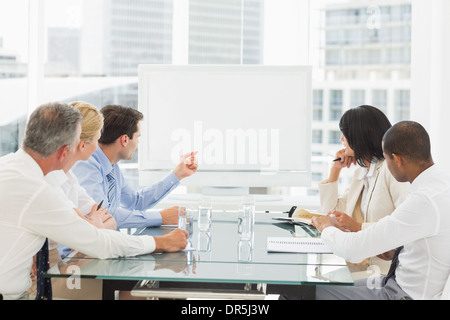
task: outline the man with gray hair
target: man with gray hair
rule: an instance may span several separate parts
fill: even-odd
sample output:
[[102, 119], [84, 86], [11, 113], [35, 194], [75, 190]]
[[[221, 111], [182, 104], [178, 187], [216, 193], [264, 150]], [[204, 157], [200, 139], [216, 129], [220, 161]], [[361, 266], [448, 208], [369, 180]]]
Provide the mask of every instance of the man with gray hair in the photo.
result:
[[65, 146], [69, 150], [79, 137], [81, 131], [77, 129], [81, 125], [82, 119], [81, 114], [73, 108], [68, 108], [63, 104], [55, 103], [49, 103], [36, 109], [30, 118], [27, 125], [26, 134], [24, 139], [23, 146], [27, 151], [37, 153], [42, 158], [48, 158], [58, 150], [61, 146]]
[[99, 258], [111, 258], [123, 256], [132, 256], [154, 252], [166, 251], [171, 252], [185, 249], [187, 235], [184, 231], [177, 229], [161, 237], [139, 236], [132, 236], [112, 230], [98, 229], [78, 216], [76, 209], [72, 208], [67, 200], [63, 199], [57, 191], [44, 180], [44, 176], [51, 171], [61, 169], [70, 157], [80, 139], [82, 116], [76, 109], [66, 104], [54, 102], [40, 106], [32, 114], [28, 122], [23, 147], [13, 154], [0, 158], [0, 200], [3, 206], [0, 215], [0, 299], [15, 299], [27, 297], [27, 291], [31, 284], [30, 274], [33, 258], [48, 238], [64, 244], [89, 256]]

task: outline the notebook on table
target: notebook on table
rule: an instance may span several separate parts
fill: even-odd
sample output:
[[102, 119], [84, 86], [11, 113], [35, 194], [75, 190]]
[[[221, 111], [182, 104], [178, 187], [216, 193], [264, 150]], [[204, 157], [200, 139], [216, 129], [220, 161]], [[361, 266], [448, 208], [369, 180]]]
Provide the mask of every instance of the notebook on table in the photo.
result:
[[305, 238], [283, 237], [267, 237], [267, 252], [275, 252], [298, 253], [333, 253], [331, 249], [319, 238]]

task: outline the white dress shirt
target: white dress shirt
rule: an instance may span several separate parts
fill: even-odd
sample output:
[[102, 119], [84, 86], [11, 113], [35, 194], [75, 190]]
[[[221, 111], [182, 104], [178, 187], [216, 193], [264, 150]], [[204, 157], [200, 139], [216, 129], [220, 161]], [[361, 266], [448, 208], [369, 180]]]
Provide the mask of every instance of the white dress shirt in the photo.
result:
[[131, 236], [117, 231], [97, 228], [79, 217], [73, 209], [71, 204], [53, 187], [46, 182], [42, 170], [34, 160], [22, 149], [15, 153], [0, 158], [0, 202], [2, 206], [0, 213], [0, 293], [8, 295], [20, 295], [30, 287], [31, 281], [29, 274], [34, 256], [42, 246], [47, 237], [90, 256], [100, 258], [110, 258], [122, 256], [132, 256], [149, 253], [155, 251], [155, 242], [152, 236]]
[[49, 173], [45, 176], [45, 180], [51, 185], [55, 187], [60, 191], [70, 200], [73, 205], [82, 215], [86, 215], [90, 213], [93, 207], [96, 203], [87, 193], [85, 189], [81, 187], [75, 175], [70, 171], [66, 173], [62, 170], [56, 170]]
[[399, 256], [399, 265], [396, 270], [396, 279], [401, 288], [414, 299], [439, 299], [450, 272], [450, 177], [434, 165], [420, 174], [413, 182], [407, 199], [390, 215], [383, 218], [369, 228], [356, 233], [343, 232], [332, 226], [323, 230], [322, 235], [323, 241], [330, 246], [335, 253], [349, 261], [357, 263], [368, 257], [383, 253], [404, 245], [404, 249]]
[[[84, 216], [90, 213], [92, 209], [96, 202], [88, 195], [84, 188], [80, 186], [76, 178], [70, 170], [66, 173], [62, 170], [56, 170], [49, 173], [45, 176], [45, 180], [51, 185], [55, 187], [58, 192], [61, 192], [61, 196], [67, 198], [70, 202], [74, 209], [75, 207]], [[55, 249], [58, 247], [58, 243], [49, 238], [49, 250]]]

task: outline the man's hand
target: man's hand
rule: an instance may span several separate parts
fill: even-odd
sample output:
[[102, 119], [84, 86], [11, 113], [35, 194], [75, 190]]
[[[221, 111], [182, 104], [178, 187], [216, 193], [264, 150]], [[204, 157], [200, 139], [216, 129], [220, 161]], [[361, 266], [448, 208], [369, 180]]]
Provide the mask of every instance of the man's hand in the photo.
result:
[[327, 214], [334, 214], [342, 230], [346, 231], [355, 232], [361, 231], [362, 225], [362, 224], [354, 220], [349, 216], [345, 213], [336, 211], [332, 211]]
[[391, 261], [395, 253], [396, 249], [392, 249], [394, 250], [391, 250], [379, 255], [377, 255], [378, 258], [389, 261], [390, 259]]
[[198, 167], [198, 161], [196, 157], [196, 156], [198, 152], [191, 152], [180, 157], [180, 161], [176, 168], [173, 171], [174, 173], [180, 181], [184, 178], [188, 177], [192, 175], [197, 171]]
[[328, 214], [330, 215], [326, 215], [319, 217], [313, 217], [312, 219], [312, 223], [321, 233], [325, 228], [330, 227], [335, 227], [339, 229], [341, 229], [339, 224], [334, 214]]
[[188, 236], [189, 236], [187, 232], [180, 229], [176, 229], [168, 234], [161, 236], [155, 236], [154, 238], [156, 246], [155, 252], [174, 252], [182, 250], [186, 248]]
[[163, 210], [159, 213], [161, 213], [162, 221], [162, 225], [178, 225], [178, 206], [174, 206]]

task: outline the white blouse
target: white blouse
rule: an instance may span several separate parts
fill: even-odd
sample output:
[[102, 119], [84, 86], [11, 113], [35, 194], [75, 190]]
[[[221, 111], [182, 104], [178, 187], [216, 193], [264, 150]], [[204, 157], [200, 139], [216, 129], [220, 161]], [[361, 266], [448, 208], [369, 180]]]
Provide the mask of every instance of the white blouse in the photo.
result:
[[88, 195], [84, 188], [80, 186], [76, 177], [70, 170], [66, 173], [62, 170], [57, 170], [49, 173], [45, 176], [45, 180], [51, 185], [55, 187], [62, 192], [65, 197], [70, 200], [74, 207], [78, 209], [82, 215], [86, 215], [90, 213], [92, 209], [96, 202]]
[[370, 186], [374, 184], [376, 180], [376, 176], [374, 176], [374, 173], [377, 162], [377, 160], [375, 157], [372, 161], [369, 169], [363, 167], [361, 170], [359, 175], [357, 179], [363, 181], [363, 186], [361, 202], [361, 213], [364, 220], [364, 221], [368, 220], [366, 218], [366, 213], [369, 201], [369, 194]]

